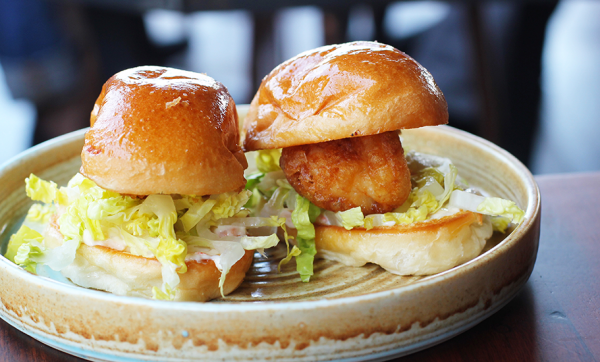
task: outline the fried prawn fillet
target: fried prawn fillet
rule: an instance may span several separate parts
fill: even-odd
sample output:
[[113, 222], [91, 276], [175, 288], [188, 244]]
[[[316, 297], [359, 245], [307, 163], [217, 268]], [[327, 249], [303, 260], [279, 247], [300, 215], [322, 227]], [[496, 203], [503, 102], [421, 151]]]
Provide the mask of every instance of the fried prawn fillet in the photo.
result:
[[403, 204], [408, 197], [411, 190], [410, 172], [407, 166], [401, 142], [396, 131], [389, 131], [381, 134], [337, 140], [326, 142], [283, 148], [280, 165], [287, 179], [296, 191], [317, 206], [332, 211], [343, 211], [360, 206], [363, 214], [384, 213], [392, 211]]

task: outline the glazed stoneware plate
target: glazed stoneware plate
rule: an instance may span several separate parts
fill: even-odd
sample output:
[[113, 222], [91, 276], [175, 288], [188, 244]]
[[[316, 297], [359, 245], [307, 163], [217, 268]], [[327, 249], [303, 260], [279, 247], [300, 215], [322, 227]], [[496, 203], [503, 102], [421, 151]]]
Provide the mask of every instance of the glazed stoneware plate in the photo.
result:
[[[493, 195], [513, 200], [525, 211], [525, 221], [505, 235], [495, 235], [479, 257], [454, 269], [429, 277], [402, 277], [393, 275], [374, 265], [355, 268], [324, 260], [315, 261], [315, 274], [310, 283], [301, 283], [292, 262], [277, 273], [277, 263], [285, 251], [277, 248], [265, 258], [258, 256], [245, 281], [237, 291], [225, 298], [206, 303], [177, 303], [118, 296], [78, 287], [56, 274], [32, 275], [0, 256], [0, 316], [14, 327], [50, 346], [83, 358], [99, 361], [124, 361], [145, 360], [166, 361], [217, 360], [238, 361], [271, 359], [279, 361], [354, 360], [381, 360], [414, 352], [453, 337], [480, 322], [510, 301], [526, 282], [533, 268], [538, 248], [540, 220], [540, 199], [538, 189], [530, 172], [511, 155], [489, 142], [450, 127], [440, 126], [404, 131], [402, 137], [407, 148], [451, 158], [469, 182]], [[78, 171], [84, 134], [82, 130], [55, 139], [26, 151], [0, 168], [0, 242], [3, 255], [10, 235], [15, 232], [31, 203], [24, 193], [24, 179], [31, 173], [63, 185]]]

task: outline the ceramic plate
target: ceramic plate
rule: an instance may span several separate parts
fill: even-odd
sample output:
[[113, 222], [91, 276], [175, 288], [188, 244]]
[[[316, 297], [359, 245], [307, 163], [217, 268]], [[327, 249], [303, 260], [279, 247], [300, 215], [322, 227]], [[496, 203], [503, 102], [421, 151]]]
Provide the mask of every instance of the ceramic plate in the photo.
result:
[[[0, 316], [16, 328], [48, 345], [71, 354], [92, 360], [134, 361], [139, 359], [160, 361], [219, 360], [238, 361], [270, 359], [280, 361], [345, 360], [384, 359], [417, 351], [452, 337], [478, 323], [506, 304], [525, 284], [534, 266], [539, 239], [540, 203], [539, 192], [531, 173], [511, 155], [489, 142], [450, 127], [442, 126], [403, 131], [403, 140], [407, 148], [451, 158], [469, 182], [493, 195], [516, 201], [526, 212], [524, 222], [506, 235], [495, 235], [478, 258], [449, 271], [428, 277], [402, 277], [393, 275], [374, 265], [355, 268], [324, 260], [315, 261], [315, 274], [310, 283], [301, 283], [292, 262], [277, 273], [277, 263], [284, 251], [276, 248], [267, 258], [257, 257], [241, 288], [225, 298], [206, 303], [177, 303], [116, 296], [103, 292], [76, 287], [58, 275], [39, 276], [30, 274], [0, 256]], [[10, 235], [17, 229], [31, 202], [24, 193], [24, 179], [32, 172], [43, 178], [64, 184], [78, 171], [84, 134], [82, 130], [55, 139], [30, 149], [2, 166], [0, 170], [0, 251], [4, 252]]]

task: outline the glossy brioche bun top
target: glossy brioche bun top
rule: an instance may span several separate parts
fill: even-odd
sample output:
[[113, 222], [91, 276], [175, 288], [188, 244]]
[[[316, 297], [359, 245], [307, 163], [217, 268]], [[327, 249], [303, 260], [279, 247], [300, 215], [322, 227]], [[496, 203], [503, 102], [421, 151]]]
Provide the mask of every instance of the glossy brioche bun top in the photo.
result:
[[390, 46], [375, 42], [354, 42], [343, 44], [326, 46], [305, 52], [281, 64], [265, 77], [251, 104], [249, 112], [244, 123], [244, 147], [246, 151], [277, 148], [322, 142], [357, 136], [371, 135], [401, 129], [444, 124], [448, 122], [447, 104], [442, 93], [427, 70], [406, 54]]
[[224, 86], [207, 75], [163, 67], [143, 66], [122, 71], [110, 78], [104, 85], [91, 113], [91, 127], [85, 136], [85, 144], [83, 148], [81, 173], [103, 188], [125, 194], [139, 195], [160, 194], [181, 194], [204, 195], [242, 190], [246, 182], [243, 175], [247, 162], [239, 144], [239, 129], [235, 103]]

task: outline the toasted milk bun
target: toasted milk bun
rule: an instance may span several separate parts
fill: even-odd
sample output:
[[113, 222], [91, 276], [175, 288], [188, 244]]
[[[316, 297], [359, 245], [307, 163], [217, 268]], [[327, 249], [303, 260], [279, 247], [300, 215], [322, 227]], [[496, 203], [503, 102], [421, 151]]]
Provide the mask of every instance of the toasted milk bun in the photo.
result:
[[279, 148], [323, 142], [359, 136], [367, 136], [395, 130], [446, 124], [449, 120], [446, 100], [429, 72], [412, 58], [391, 46], [375, 42], [354, 42], [327, 46], [305, 52], [281, 64], [265, 77], [251, 104], [248, 114], [244, 121], [244, 151]]
[[[102, 290], [118, 295], [122, 295], [147, 298], [151, 299], [153, 295], [152, 290], [154, 286], [161, 290], [163, 280], [161, 270], [161, 264], [158, 260], [142, 257], [100, 246], [89, 246], [83, 243], [77, 251], [76, 257], [73, 263], [60, 272], [75, 284], [87, 288]], [[180, 281], [175, 299], [177, 301], [192, 301], [203, 302], [220, 297], [219, 281], [221, 274], [213, 260], [204, 260], [200, 262], [194, 261], [186, 261], [187, 271], [179, 275]], [[245, 255], [231, 268], [226, 277], [223, 289], [223, 294], [227, 295], [236, 289], [242, 282], [253, 260], [253, 251], [246, 251]]]
[[438, 219], [406, 225], [379, 227], [368, 230], [361, 228], [347, 230], [342, 227], [315, 225], [317, 257], [334, 260], [350, 266], [362, 266], [368, 263], [375, 263], [392, 273], [400, 275], [429, 275], [441, 272], [466, 262], [478, 256], [484, 248], [486, 241], [493, 234], [491, 223], [481, 215], [467, 211], [461, 211], [455, 214]]
[[91, 126], [85, 137], [85, 143], [81, 154], [82, 162], [81, 173], [103, 188], [123, 194], [136, 195], [165, 194], [209, 195], [242, 190], [246, 183], [243, 173], [248, 164], [239, 144], [239, 127], [235, 103], [224, 86], [207, 75], [169, 68], [145, 66], [125, 70], [114, 75], [104, 85], [91, 113]]

